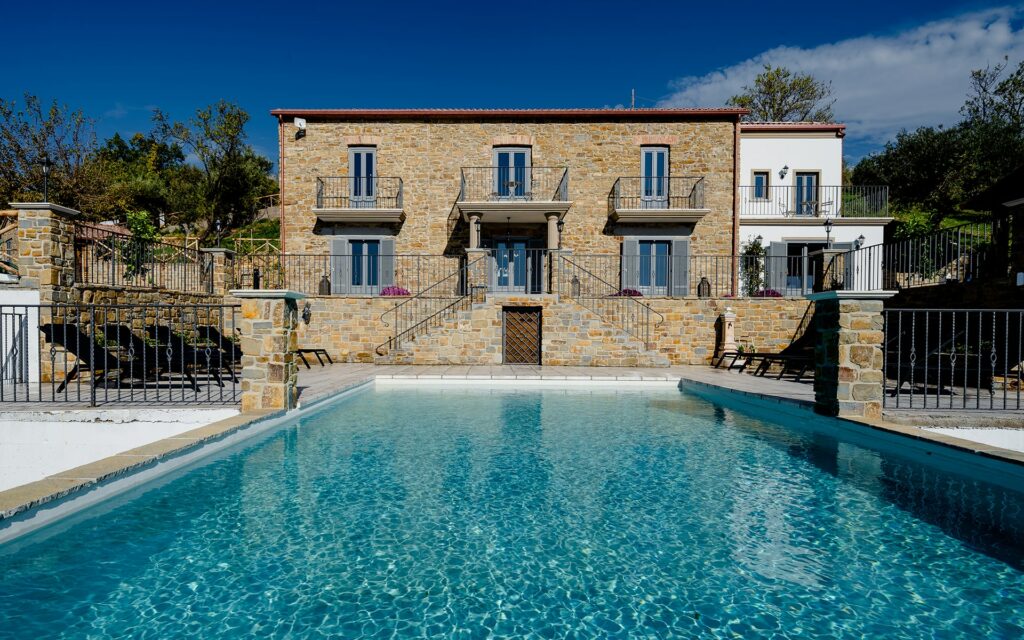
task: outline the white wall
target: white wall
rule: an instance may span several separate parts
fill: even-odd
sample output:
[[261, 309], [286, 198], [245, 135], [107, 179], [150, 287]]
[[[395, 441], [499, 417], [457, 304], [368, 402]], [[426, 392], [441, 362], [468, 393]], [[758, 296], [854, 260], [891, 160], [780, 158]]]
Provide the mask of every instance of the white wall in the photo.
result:
[[[783, 134], [773, 134], [769, 137], [753, 133], [741, 133], [740, 146], [740, 167], [739, 184], [743, 186], [752, 185], [752, 171], [757, 170], [770, 170], [770, 186], [795, 186], [795, 175], [797, 171], [820, 171], [821, 186], [842, 186], [842, 139], [830, 134], [826, 137], [810, 137], [806, 134], [795, 134], [791, 137], [778, 137]], [[779, 178], [779, 172], [785, 165], [790, 168], [785, 178]]]
[[[38, 324], [38, 309], [21, 305], [40, 305], [39, 290], [15, 289], [0, 289], [0, 377], [4, 378], [5, 382], [12, 381], [33, 383], [39, 381], [39, 358], [40, 336]], [[24, 364], [27, 364], [27, 380], [25, 376]]]

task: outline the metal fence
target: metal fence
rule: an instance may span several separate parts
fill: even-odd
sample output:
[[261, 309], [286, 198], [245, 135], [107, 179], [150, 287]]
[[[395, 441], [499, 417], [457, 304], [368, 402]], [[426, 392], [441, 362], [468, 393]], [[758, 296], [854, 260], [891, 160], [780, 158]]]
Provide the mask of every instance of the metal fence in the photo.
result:
[[568, 171], [566, 167], [512, 166], [493, 166], [491, 167], [463, 167], [461, 171], [461, 185], [458, 202], [527, 201], [568, 201]]
[[682, 177], [620, 177], [614, 183], [610, 197], [612, 210], [659, 209], [705, 209], [705, 181], [703, 177], [680, 176]]
[[391, 209], [403, 209], [403, 183], [400, 177], [361, 177], [344, 176], [340, 177], [317, 177], [316, 208]]
[[213, 292], [213, 257], [206, 252], [154, 240], [141, 239], [133, 236], [103, 229], [93, 225], [75, 224], [75, 283], [114, 286], [137, 286], [189, 292]]
[[984, 410], [1005, 410], [1018, 411], [1022, 409], [1022, 367], [1024, 363], [1024, 310], [885, 309], [884, 314], [884, 384], [883, 405], [889, 409]]
[[832, 186], [756, 185], [739, 187], [740, 202], [739, 207], [740, 215], [746, 217], [786, 217], [805, 218], [828, 217], [885, 217], [889, 215], [888, 186], [868, 186], [854, 185]]
[[275, 289], [279, 288], [295, 290], [310, 295], [346, 295], [401, 296], [416, 295], [456, 272], [465, 261], [465, 256], [429, 255], [329, 254], [271, 254], [236, 255], [231, 268], [229, 288]]
[[811, 257], [807, 255], [794, 256], [712, 255], [637, 255], [593, 254], [572, 256], [572, 261], [605, 282], [616, 284], [622, 290], [628, 290], [635, 296], [660, 297], [678, 297], [695, 296], [717, 298], [732, 296], [733, 272], [738, 276], [738, 297], [795, 297], [802, 296], [814, 290], [814, 271]]
[[0, 402], [75, 402], [93, 406], [109, 403], [143, 403], [228, 404], [240, 401], [239, 376], [241, 355], [237, 327], [238, 307], [230, 305], [1, 305], [0, 318]]
[[968, 282], [984, 278], [1002, 277], [1006, 275], [1007, 262], [999, 257], [1004, 257], [1008, 249], [995, 243], [992, 222], [966, 224], [938, 231], [918, 237], [864, 247], [836, 254], [825, 267], [824, 290], [857, 290], [861, 291], [894, 290], [954, 282]]
[[0, 274], [18, 275], [18, 256], [19, 248], [17, 232], [18, 228], [17, 211], [0, 211]]

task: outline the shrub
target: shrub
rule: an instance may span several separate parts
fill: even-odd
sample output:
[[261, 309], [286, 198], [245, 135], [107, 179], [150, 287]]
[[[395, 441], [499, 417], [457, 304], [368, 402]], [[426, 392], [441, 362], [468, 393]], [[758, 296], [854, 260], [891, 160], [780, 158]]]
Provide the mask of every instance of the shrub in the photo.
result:
[[382, 289], [380, 293], [381, 296], [408, 296], [412, 294], [406, 289], [402, 287], [398, 286], [389, 286]]

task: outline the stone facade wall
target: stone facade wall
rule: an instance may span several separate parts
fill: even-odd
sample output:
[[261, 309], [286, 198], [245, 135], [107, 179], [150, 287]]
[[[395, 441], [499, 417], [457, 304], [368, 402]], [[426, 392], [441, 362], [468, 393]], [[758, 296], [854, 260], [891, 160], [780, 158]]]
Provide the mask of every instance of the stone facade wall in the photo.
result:
[[657, 349], [667, 356], [673, 364], [703, 365], [712, 362], [718, 342], [718, 318], [728, 307], [736, 313], [736, 342], [748, 349], [769, 352], [779, 352], [804, 334], [814, 315], [813, 306], [808, 300], [788, 298], [724, 299], [707, 299], [687, 298], [681, 299], [649, 298], [643, 300], [665, 318], [654, 332]]
[[[766, 351], [780, 351], [803, 334], [813, 315], [813, 305], [804, 299], [662, 299], [650, 298], [643, 301], [666, 318], [652, 333], [652, 346], [672, 364], [709, 364], [713, 358], [718, 340], [718, 317], [728, 306], [737, 313], [736, 338], [741, 345]], [[325, 348], [337, 362], [374, 362], [376, 346], [387, 341], [393, 328], [385, 326], [379, 318], [404, 298], [373, 298], [309, 297], [299, 305], [309, 302], [312, 313], [309, 326], [300, 321], [297, 333], [299, 346]], [[558, 362], [579, 365], [594, 363], [595, 358], [586, 356], [586, 352], [603, 349], [606, 337], [611, 345], [616, 339], [611, 326], [604, 326], [598, 339], [582, 330], [555, 331], [554, 327], [569, 321], [557, 318], [598, 318], [593, 314], [571, 301], [564, 301], [545, 316], [545, 337], [565, 353], [576, 354], [571, 358], [558, 356]], [[477, 331], [493, 331], [493, 321], [500, 322], [500, 303], [552, 307], [554, 296], [490, 296], [488, 305], [493, 308], [482, 316], [491, 320], [463, 323], [460, 338], [448, 338], [451, 353], [460, 355], [445, 356], [447, 363], [463, 357], [474, 362], [479, 358], [463, 345], [480, 341], [496, 345], [500, 362], [500, 338], [476, 336]], [[643, 350], [643, 345], [637, 342], [631, 348]], [[482, 358], [493, 364], [490, 353]], [[579, 341], [579, 345], [572, 347], [569, 341]]]
[[[402, 177], [404, 185], [404, 209], [407, 216], [396, 238], [396, 252], [434, 254], [457, 251], [468, 244], [468, 225], [462, 222], [453, 229], [448, 221], [460, 188], [460, 168], [492, 166], [492, 146], [511, 140], [531, 141], [533, 166], [569, 166], [569, 198], [575, 203], [565, 218], [563, 245], [580, 253], [618, 253], [620, 240], [609, 222], [608, 196], [617, 177], [639, 176], [641, 143], [670, 142], [671, 176], [704, 176], [706, 206], [712, 211], [693, 228], [691, 254], [724, 254], [731, 253], [734, 188], [734, 120], [716, 119], [662, 122], [469, 121], [460, 120], [332, 121], [310, 117], [304, 137], [295, 140], [293, 123], [287, 119], [281, 124], [282, 225], [287, 253], [322, 253], [328, 251], [333, 225], [318, 224], [314, 212], [317, 176], [348, 176], [348, 145], [368, 140], [377, 144], [378, 176]], [[545, 226], [541, 223], [514, 230], [517, 235], [543, 235]], [[485, 219], [482, 234], [505, 233], [504, 220], [497, 227]]]
[[21, 288], [40, 289], [40, 304], [73, 302], [72, 287], [75, 275], [74, 248], [74, 218], [77, 213], [70, 214], [49, 209], [31, 208], [18, 210], [18, 264]]
[[247, 298], [242, 300], [240, 328], [241, 332], [242, 369], [241, 382], [241, 409], [243, 413], [295, 408], [297, 399], [297, 368], [295, 352], [297, 345], [295, 328], [298, 320], [298, 309], [295, 299], [273, 298]]

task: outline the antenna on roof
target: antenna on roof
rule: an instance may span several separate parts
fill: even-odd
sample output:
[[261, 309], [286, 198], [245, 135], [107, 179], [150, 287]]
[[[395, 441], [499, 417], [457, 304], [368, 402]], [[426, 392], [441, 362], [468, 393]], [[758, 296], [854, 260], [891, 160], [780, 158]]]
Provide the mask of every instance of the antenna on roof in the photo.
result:
[[636, 102], [635, 88], [634, 88], [632, 89], [631, 90], [631, 104], [630, 108], [631, 110], [635, 110], [635, 100]]

